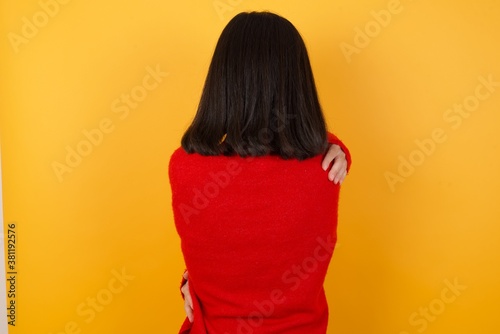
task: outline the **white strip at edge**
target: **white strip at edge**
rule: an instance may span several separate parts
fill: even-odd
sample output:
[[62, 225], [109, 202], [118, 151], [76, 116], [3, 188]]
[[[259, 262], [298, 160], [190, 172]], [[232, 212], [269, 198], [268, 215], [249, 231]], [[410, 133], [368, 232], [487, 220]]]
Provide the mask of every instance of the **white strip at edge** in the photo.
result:
[[5, 259], [5, 244], [4, 231], [3, 200], [2, 193], [3, 195], [2, 182], [2, 170], [1, 147], [1, 142], [0, 145], [0, 281], [3, 286], [0, 289], [0, 334], [8, 334], [7, 312], [6, 297], [6, 282]]

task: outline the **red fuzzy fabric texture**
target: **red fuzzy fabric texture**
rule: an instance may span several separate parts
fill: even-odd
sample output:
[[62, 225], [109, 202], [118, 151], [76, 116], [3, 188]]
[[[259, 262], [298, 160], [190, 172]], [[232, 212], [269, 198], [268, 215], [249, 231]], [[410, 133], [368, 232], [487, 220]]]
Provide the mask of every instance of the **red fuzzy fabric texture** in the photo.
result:
[[[332, 256], [337, 238], [337, 217], [340, 186], [329, 181], [321, 166], [323, 155], [300, 161], [295, 159], [285, 160], [277, 156], [251, 157], [189, 155], [180, 147], [171, 156], [169, 170], [174, 218], [189, 276], [190, 293], [193, 298], [194, 322], [185, 321], [179, 333], [210, 334], [325, 334], [328, 322], [328, 308], [323, 285], [328, 266]], [[346, 155], [350, 169], [351, 158], [347, 148], [334, 134], [328, 134], [329, 142], [340, 145]]]

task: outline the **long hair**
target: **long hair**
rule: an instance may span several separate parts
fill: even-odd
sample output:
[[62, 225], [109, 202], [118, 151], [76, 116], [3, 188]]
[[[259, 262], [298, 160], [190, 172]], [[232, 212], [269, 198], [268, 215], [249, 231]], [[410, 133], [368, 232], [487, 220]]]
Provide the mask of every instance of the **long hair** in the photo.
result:
[[202, 93], [196, 116], [182, 138], [182, 147], [189, 153], [198, 153], [202, 155], [232, 155], [247, 156], [278, 155], [285, 159], [294, 158], [302, 160], [325, 152], [327, 145], [326, 125], [318, 98], [314, 79], [305, 43], [296, 28], [288, 20], [275, 14], [267, 12], [250, 12], [237, 14], [225, 27], [217, 43]]

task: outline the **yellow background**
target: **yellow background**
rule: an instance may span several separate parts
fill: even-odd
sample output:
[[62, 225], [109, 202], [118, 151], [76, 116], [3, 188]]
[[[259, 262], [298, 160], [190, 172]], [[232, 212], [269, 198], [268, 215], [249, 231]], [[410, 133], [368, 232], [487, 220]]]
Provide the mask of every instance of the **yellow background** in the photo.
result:
[[[172, 218], [167, 170], [168, 159], [194, 114], [213, 49], [223, 27], [238, 11], [271, 10], [288, 18], [300, 30], [308, 46], [321, 100], [330, 128], [349, 146], [355, 162], [341, 192], [339, 243], [325, 284], [330, 305], [330, 333], [412, 334], [416, 333], [499, 334], [498, 318], [500, 293], [498, 261], [500, 254], [499, 158], [500, 86], [458, 125], [444, 120], [448, 109], [474, 95], [482, 77], [500, 81], [500, 3], [495, 0], [459, 1], [403, 0], [399, 3], [373, 0], [303, 1], [277, 0], [167, 1], [66, 1], [51, 9], [53, 16], [45, 22], [41, 6], [50, 0], [1, 1], [0, 123], [3, 169], [5, 222], [18, 222], [18, 305], [16, 326], [9, 333], [175, 333], [185, 316], [177, 286], [184, 267]], [[95, 129], [104, 121], [113, 126], [72, 171], [56, 177], [53, 162], [65, 163], [67, 146], [74, 149], [86, 139], [82, 131]], [[124, 94], [139, 93], [149, 70], [158, 68], [167, 74], [129, 114], [115, 113], [112, 104]], [[401, 158], [408, 159], [413, 154], [422, 163], [391, 187], [386, 178], [388, 172], [396, 174]], [[434, 129], [442, 129], [446, 138], [422, 159], [415, 141], [431, 138]], [[33, 22], [34, 16], [40, 26], [37, 32], [24, 29], [31, 38], [12, 44], [13, 33], [22, 36], [26, 21]], [[104, 301], [92, 320], [78, 312], [78, 307], [88, 308], [93, 299]], [[385, 27], [376, 23], [374, 13], [397, 7]], [[356, 30], [371, 28], [369, 45], [363, 44]], [[446, 283], [458, 282], [463, 288], [450, 303], [452, 295]], [[342, 53], [341, 45], [357, 46], [364, 45], [348, 58]], [[114, 275], [124, 270], [129, 280], [121, 286]], [[431, 306], [429, 318], [419, 315]]]

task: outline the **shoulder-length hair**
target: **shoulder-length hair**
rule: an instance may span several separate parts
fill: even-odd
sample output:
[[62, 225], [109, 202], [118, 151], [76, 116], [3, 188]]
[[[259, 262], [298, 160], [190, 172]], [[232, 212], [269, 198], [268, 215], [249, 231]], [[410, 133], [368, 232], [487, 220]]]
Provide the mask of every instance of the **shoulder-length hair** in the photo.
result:
[[189, 153], [197, 153], [210, 156], [218, 155], [260, 156], [269, 154], [278, 155], [285, 159], [294, 158], [301, 160], [326, 152], [327, 144], [326, 125], [318, 98], [314, 79], [305, 43], [296, 28], [288, 20], [275, 14], [267, 12], [239, 13], [227, 24], [220, 37], [216, 46], [202, 93], [196, 116], [182, 138], [182, 147]]

